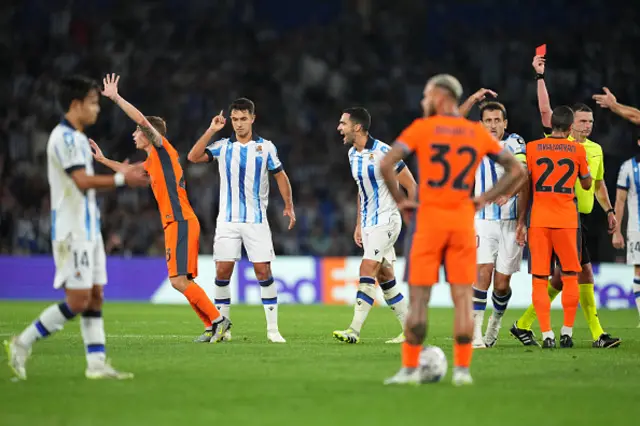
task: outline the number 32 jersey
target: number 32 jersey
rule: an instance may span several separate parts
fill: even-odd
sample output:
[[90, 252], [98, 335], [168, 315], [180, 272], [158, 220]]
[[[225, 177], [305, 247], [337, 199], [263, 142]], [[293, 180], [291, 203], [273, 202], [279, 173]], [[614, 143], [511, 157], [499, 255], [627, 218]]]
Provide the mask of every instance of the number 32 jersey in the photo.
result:
[[421, 227], [434, 226], [443, 229], [458, 229], [473, 228], [474, 222], [475, 208], [471, 198], [476, 170], [482, 159], [487, 155], [494, 160], [504, 150], [498, 141], [479, 123], [457, 116], [438, 115], [415, 120], [398, 138], [397, 143], [403, 145], [407, 153], [415, 152], [417, 158], [420, 178], [419, 187], [419, 206], [417, 214], [417, 233]]
[[529, 220], [531, 227], [560, 228], [579, 228], [579, 216], [574, 188], [578, 178], [586, 180], [590, 175], [584, 147], [579, 143], [562, 138], [549, 137], [531, 142], [527, 146], [527, 163], [530, 171], [532, 192], [532, 201]]

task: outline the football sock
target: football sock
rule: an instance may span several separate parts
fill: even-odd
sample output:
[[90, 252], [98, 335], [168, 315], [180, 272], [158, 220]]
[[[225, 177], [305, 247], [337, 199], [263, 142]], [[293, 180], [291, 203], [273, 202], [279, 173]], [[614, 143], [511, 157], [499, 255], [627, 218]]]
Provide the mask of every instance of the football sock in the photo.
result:
[[592, 335], [594, 341], [598, 339], [604, 332], [599, 320], [597, 312], [594, 289], [594, 284], [588, 283], [590, 284], [579, 284], [579, 300], [583, 313]]
[[[524, 314], [520, 317], [516, 323], [516, 326], [521, 329], [531, 330], [533, 324], [537, 318], [534, 305], [532, 303], [527, 309]], [[547, 292], [549, 296], [551, 302], [556, 298], [560, 291], [554, 288], [549, 281], [547, 288]]]
[[49, 306], [43, 311], [37, 320], [26, 328], [18, 337], [18, 341], [22, 346], [30, 348], [36, 340], [44, 338], [62, 329], [65, 323], [75, 317], [76, 313], [74, 314], [66, 303], [62, 303]]
[[540, 328], [543, 333], [551, 330], [550, 308], [551, 302], [547, 290], [548, 280], [533, 277], [532, 282], [532, 298], [535, 312], [540, 324]]
[[404, 342], [402, 345], [402, 366], [408, 368], [417, 368], [419, 361], [419, 356], [422, 349], [422, 345], [415, 345]]
[[640, 277], [635, 276], [637, 277], [634, 277], [633, 289], [635, 300], [636, 305], [638, 310], [639, 315], [640, 313]]
[[454, 353], [454, 367], [469, 368], [471, 363], [472, 356], [473, 350], [471, 343], [461, 343], [455, 342], [453, 351]]
[[227, 318], [230, 318], [230, 311], [231, 291], [229, 286], [230, 280], [225, 280], [215, 279], [214, 296], [214, 302], [217, 308], [222, 315]]
[[375, 294], [375, 279], [371, 277], [364, 277], [360, 277], [357, 295], [356, 296], [356, 301], [354, 309], [354, 316], [350, 327], [359, 334], [374, 302]]
[[101, 311], [88, 310], [83, 312], [80, 322], [81, 333], [85, 347], [86, 358], [88, 366], [104, 363], [106, 359], [106, 353], [105, 348], [106, 338], [104, 328], [104, 322]]
[[408, 306], [406, 301], [399, 288], [396, 284], [396, 280], [395, 278], [391, 280], [380, 284], [380, 286], [383, 292], [386, 303], [392, 310], [400, 323], [402, 328], [404, 328], [405, 321], [408, 310]]
[[563, 325], [568, 328], [573, 328], [577, 311], [579, 299], [578, 279], [576, 275], [567, 275], [562, 277], [563, 285], [562, 302], [564, 313], [564, 318]]
[[488, 292], [484, 290], [477, 289], [476, 287], [472, 287], [473, 291], [473, 309], [474, 331], [474, 338], [480, 339], [482, 336], [482, 329], [487, 302], [487, 296]]
[[266, 280], [259, 281], [262, 301], [265, 313], [268, 331], [278, 331], [278, 307], [277, 288], [272, 276]]
[[507, 308], [510, 299], [512, 294], [511, 290], [509, 289], [507, 295], [500, 295], [496, 294], [495, 290], [493, 291], [492, 296], [493, 307], [494, 307], [493, 314], [502, 317]]
[[[212, 322], [216, 322], [221, 316], [221, 314], [209, 298], [201, 287], [194, 282], [190, 282], [184, 292], [184, 295], [192, 306], [195, 306], [198, 310], [204, 314], [204, 316], [200, 317], [206, 327], [210, 327]], [[207, 322], [204, 321], [205, 315], [208, 320]]]

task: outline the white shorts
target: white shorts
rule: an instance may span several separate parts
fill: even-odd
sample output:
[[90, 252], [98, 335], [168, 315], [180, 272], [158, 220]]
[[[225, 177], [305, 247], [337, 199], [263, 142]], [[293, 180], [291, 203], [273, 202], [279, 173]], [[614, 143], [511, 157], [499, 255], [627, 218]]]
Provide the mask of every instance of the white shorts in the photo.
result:
[[55, 266], [56, 269], [54, 281], [54, 288], [58, 289], [62, 288], [78, 290], [86, 289], [90, 289], [95, 285], [105, 286], [107, 282], [106, 257], [103, 240], [100, 235], [96, 240], [92, 241], [82, 240], [73, 240], [53, 241], [52, 243]]
[[640, 265], [640, 232], [634, 231], [627, 231], [627, 264], [632, 265]]
[[213, 249], [214, 257], [214, 261], [238, 261], [241, 257], [241, 249], [243, 244], [251, 263], [257, 263], [272, 262], [275, 258], [271, 232], [268, 223], [253, 224], [249, 223], [240, 223], [218, 222], [215, 232]]
[[396, 259], [396, 255], [394, 246], [397, 240], [401, 230], [402, 222], [400, 218], [392, 217], [389, 223], [373, 227], [362, 228], [362, 239], [364, 251], [363, 259], [373, 260], [383, 264], [383, 266], [390, 266]]
[[516, 220], [508, 220], [494, 221], [490, 220], [476, 219], [475, 224], [476, 229], [477, 261], [477, 265], [488, 264], [494, 264], [497, 272], [506, 275], [511, 275], [520, 271], [523, 253], [523, 249], [516, 241], [516, 228], [517, 224]]

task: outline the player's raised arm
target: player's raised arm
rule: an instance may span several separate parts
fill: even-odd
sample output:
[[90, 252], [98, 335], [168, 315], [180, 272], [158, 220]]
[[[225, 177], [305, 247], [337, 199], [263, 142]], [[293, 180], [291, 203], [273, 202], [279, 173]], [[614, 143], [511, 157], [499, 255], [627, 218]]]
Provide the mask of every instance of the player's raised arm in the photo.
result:
[[197, 141], [188, 154], [188, 161], [195, 163], [210, 162], [215, 158], [215, 146], [207, 147], [209, 142], [215, 134], [221, 130], [226, 125], [226, 120], [223, 115], [223, 109], [220, 113], [213, 118], [209, 127]]
[[466, 117], [469, 113], [474, 105], [486, 99], [486, 95], [492, 95], [495, 99], [498, 95], [497, 93], [489, 89], [481, 88], [473, 94], [459, 107], [459, 111], [462, 116]]
[[162, 146], [162, 137], [158, 131], [153, 127], [145, 116], [134, 106], [121, 97], [118, 92], [118, 84], [120, 76], [113, 73], [107, 75], [103, 80], [104, 88], [102, 92], [102, 95], [109, 98], [117, 105], [135, 122], [146, 137], [154, 146], [158, 147]]
[[597, 94], [593, 95], [593, 99], [597, 102], [597, 104], [603, 108], [607, 108], [616, 114], [636, 125], [640, 125], [640, 110], [633, 107], [618, 103], [616, 98], [612, 92], [606, 87], [603, 87], [604, 94]]
[[542, 56], [535, 56], [532, 64], [536, 73], [538, 105], [542, 123], [545, 128], [551, 128], [551, 122], [552, 110], [549, 96], [544, 78], [545, 66], [545, 58]]

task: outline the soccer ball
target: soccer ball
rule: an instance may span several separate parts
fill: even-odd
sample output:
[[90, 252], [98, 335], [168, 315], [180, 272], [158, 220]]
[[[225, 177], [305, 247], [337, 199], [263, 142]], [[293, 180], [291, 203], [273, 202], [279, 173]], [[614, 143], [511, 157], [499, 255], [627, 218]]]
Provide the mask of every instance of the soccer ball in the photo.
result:
[[419, 362], [419, 374], [421, 383], [435, 383], [441, 381], [446, 374], [448, 365], [447, 359], [442, 349], [436, 346], [425, 346], [420, 353]]

